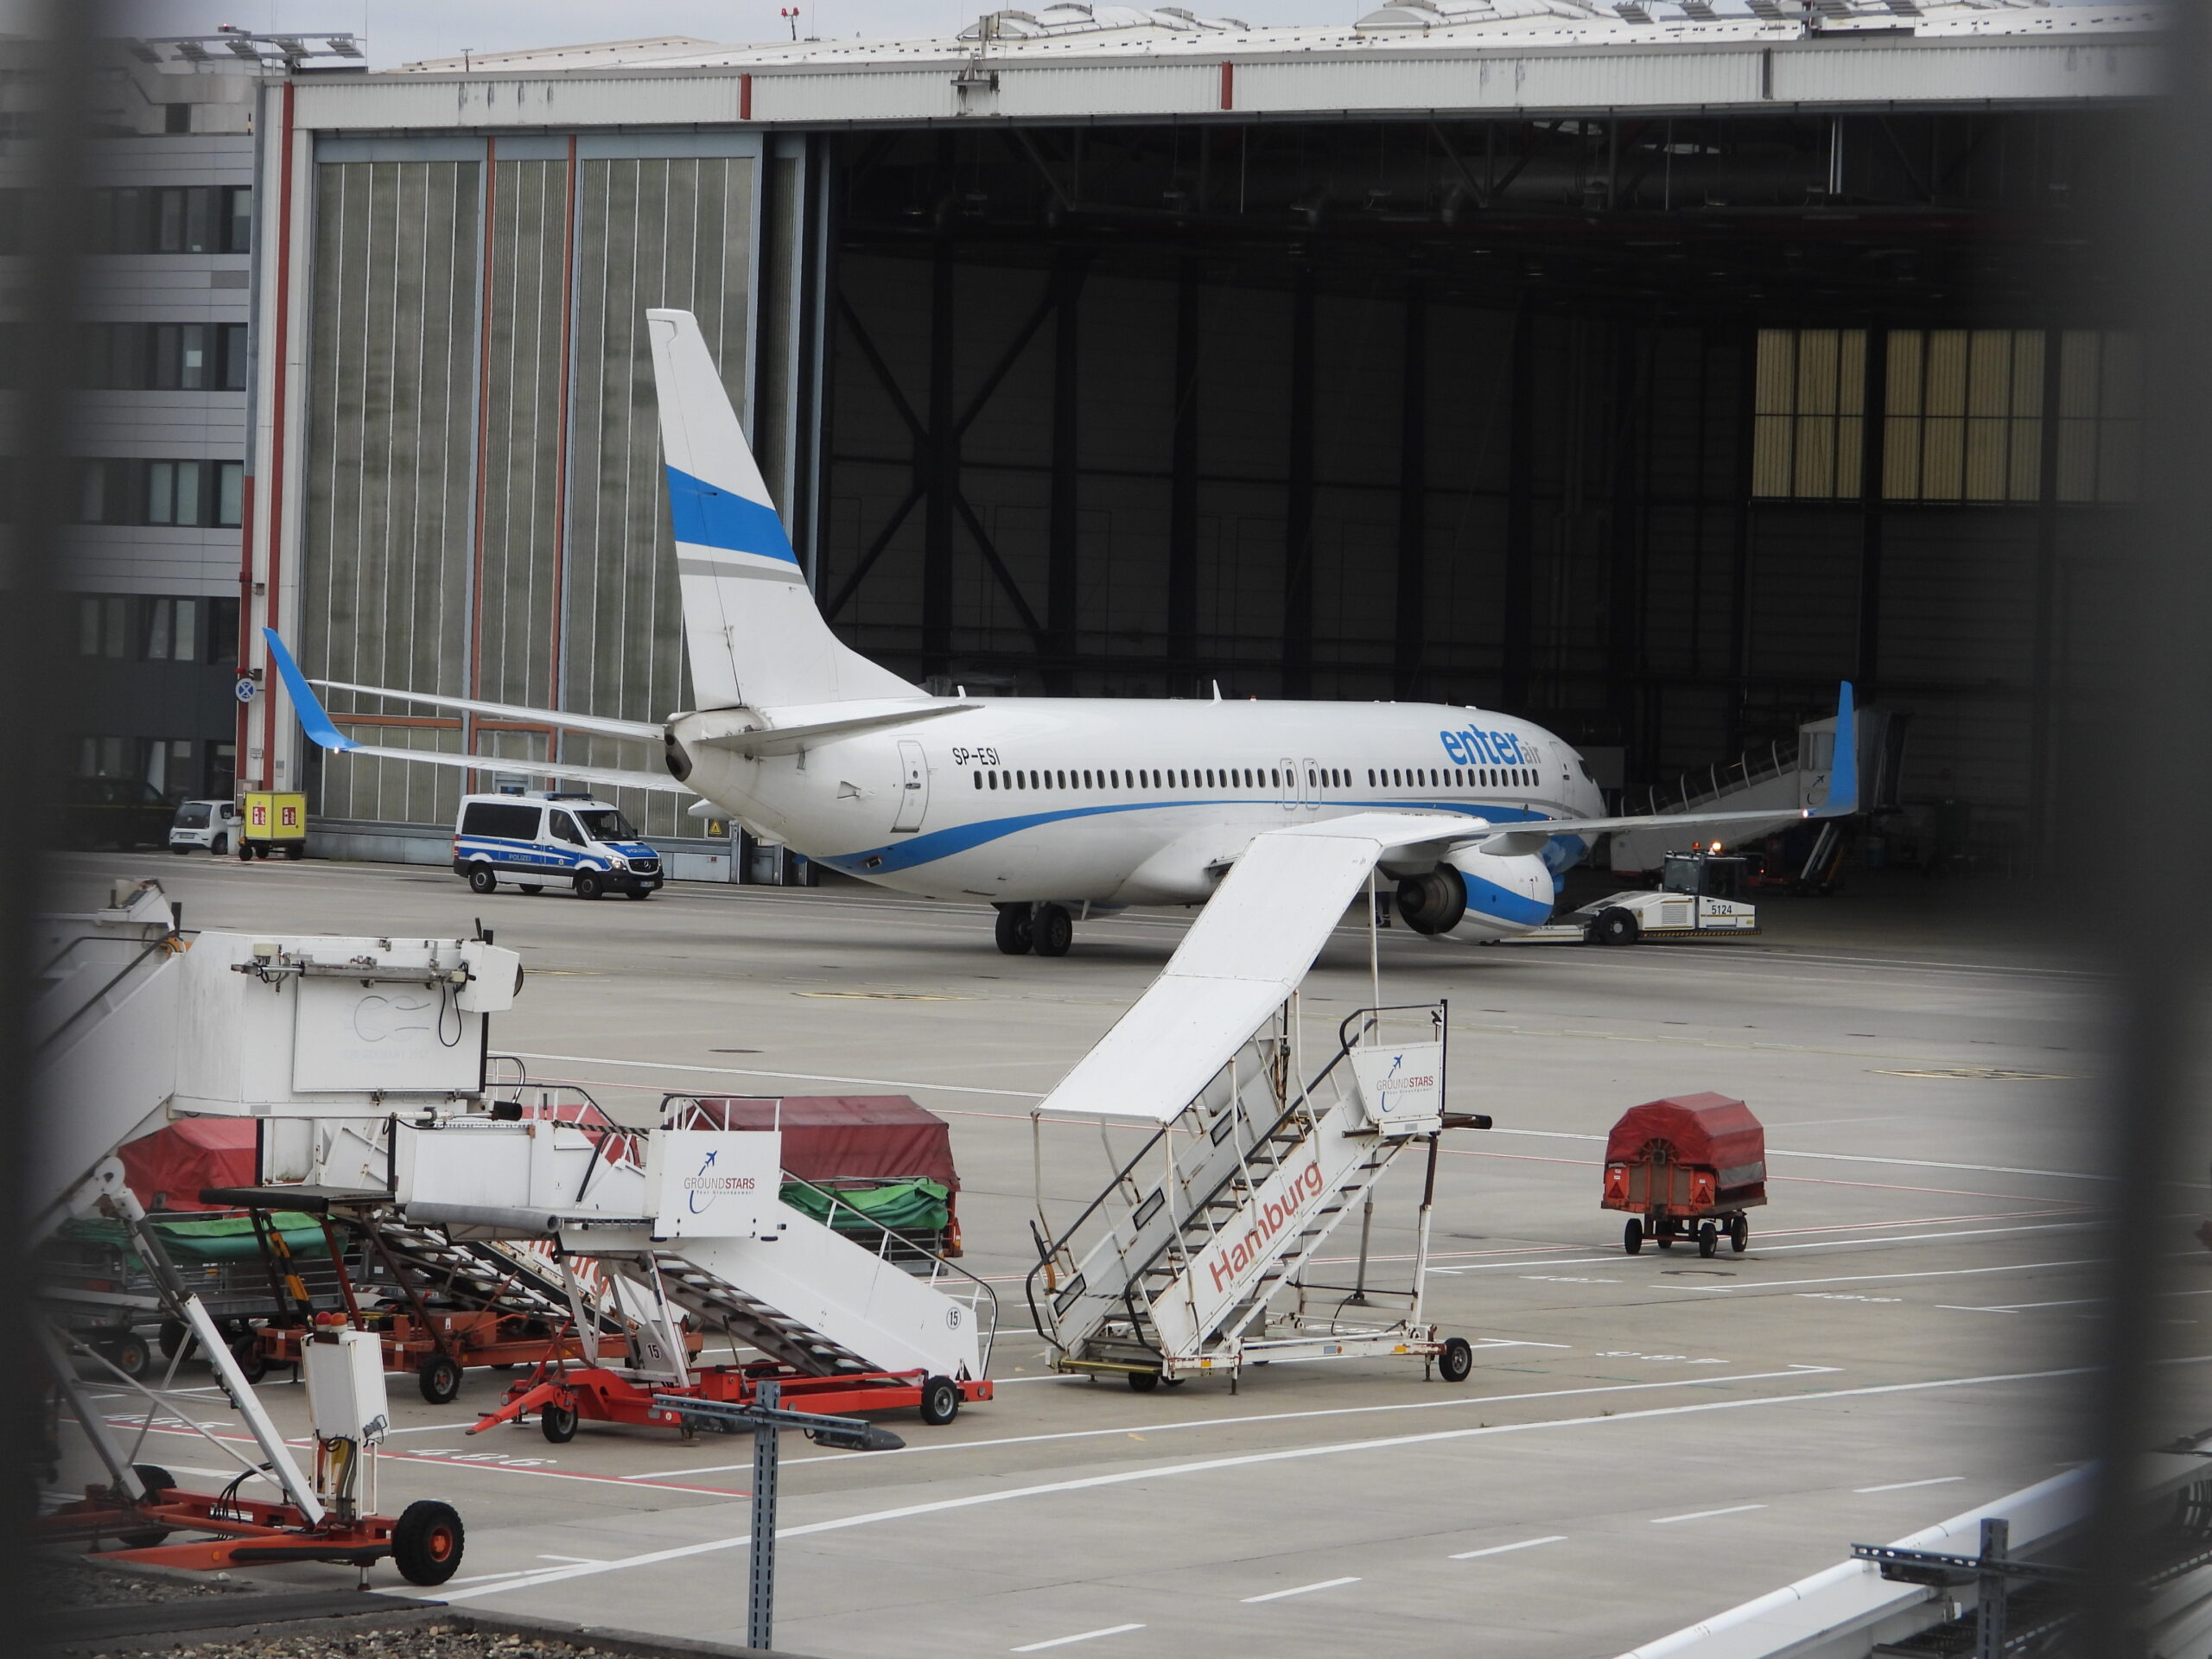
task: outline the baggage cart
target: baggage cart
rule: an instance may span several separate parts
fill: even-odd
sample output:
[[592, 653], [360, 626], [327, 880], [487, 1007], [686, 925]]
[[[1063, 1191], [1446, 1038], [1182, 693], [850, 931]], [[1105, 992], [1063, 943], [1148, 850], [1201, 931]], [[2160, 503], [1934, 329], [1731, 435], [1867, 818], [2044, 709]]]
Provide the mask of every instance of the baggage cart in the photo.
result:
[[1606, 1146], [1602, 1206], [1630, 1212], [1624, 1228], [1624, 1249], [1634, 1255], [1649, 1238], [1667, 1250], [1679, 1239], [1695, 1239], [1701, 1257], [1714, 1256], [1724, 1236], [1737, 1254], [1747, 1249], [1749, 1228], [1746, 1209], [1766, 1204], [1764, 1128], [1744, 1103], [1716, 1093], [1704, 1093], [1652, 1101], [1632, 1108], [1612, 1127]]
[[245, 797], [245, 815], [238, 827], [238, 855], [241, 861], [267, 859], [274, 851], [292, 861], [304, 857], [307, 817], [303, 793], [250, 791]]

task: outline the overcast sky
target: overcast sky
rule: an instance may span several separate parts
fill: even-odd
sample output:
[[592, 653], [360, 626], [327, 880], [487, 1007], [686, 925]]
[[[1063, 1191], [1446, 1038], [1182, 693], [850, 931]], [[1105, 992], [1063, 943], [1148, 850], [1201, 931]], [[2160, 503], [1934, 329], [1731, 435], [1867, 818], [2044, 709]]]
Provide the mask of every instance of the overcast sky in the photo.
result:
[[[792, 0], [137, 0], [125, 7], [126, 26], [142, 35], [207, 33], [224, 22], [258, 32], [299, 29], [349, 30], [366, 38], [372, 62], [378, 67], [475, 50], [496, 50], [682, 33], [721, 42], [786, 38], [790, 24], [779, 15]], [[799, 0], [801, 35], [879, 38], [952, 34], [992, 7], [981, 0]], [[1192, 11], [1237, 16], [1255, 24], [1350, 22], [1381, 0], [1235, 0], [1221, 8], [1185, 1]], [[1046, 0], [1033, 0], [1022, 9], [1035, 10]]]

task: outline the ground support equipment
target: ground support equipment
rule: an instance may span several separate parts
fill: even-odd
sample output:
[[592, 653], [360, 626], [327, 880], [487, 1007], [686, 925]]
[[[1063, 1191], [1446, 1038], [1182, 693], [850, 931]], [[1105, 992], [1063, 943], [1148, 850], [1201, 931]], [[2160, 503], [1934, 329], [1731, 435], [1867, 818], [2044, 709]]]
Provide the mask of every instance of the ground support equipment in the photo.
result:
[[1606, 1146], [1602, 1206], [1630, 1212], [1624, 1230], [1624, 1250], [1638, 1254], [1646, 1240], [1655, 1240], [1662, 1250], [1694, 1238], [1701, 1257], [1713, 1257], [1724, 1237], [1738, 1254], [1746, 1249], [1750, 1234], [1746, 1210], [1766, 1204], [1764, 1128], [1744, 1103], [1715, 1094], [1707, 1093], [1650, 1102], [1630, 1109], [1613, 1127]]
[[963, 1404], [993, 1398], [989, 1379], [931, 1377], [921, 1372], [805, 1375], [767, 1361], [746, 1365], [716, 1365], [695, 1369], [681, 1385], [646, 1375], [604, 1366], [545, 1364], [511, 1385], [503, 1402], [467, 1431], [474, 1434], [536, 1414], [544, 1439], [559, 1445], [573, 1438], [581, 1421], [597, 1421], [631, 1427], [679, 1428], [689, 1440], [706, 1414], [678, 1412], [666, 1403], [673, 1399], [713, 1407], [751, 1408], [762, 1402], [764, 1389], [772, 1389], [786, 1410], [823, 1415], [914, 1408], [932, 1426], [950, 1422]]
[[[1026, 1281], [1029, 1306], [1061, 1372], [1122, 1376], [1139, 1391], [1211, 1375], [1237, 1381], [1244, 1367], [1280, 1360], [1367, 1356], [1417, 1358], [1457, 1382], [1471, 1373], [1472, 1348], [1424, 1317], [1423, 1297], [1440, 1132], [1448, 1128], [1489, 1128], [1488, 1118], [1444, 1114], [1446, 1004], [1358, 1010], [1341, 1024], [1337, 1051], [1310, 1084], [1299, 1084], [1294, 991], [1182, 1110], [1154, 1115], [1161, 1126], [1113, 1175], [1096, 1199], [1054, 1236], [1046, 1232], [1041, 1134], [1038, 1142], [1039, 1261]], [[1427, 1157], [1410, 1284], [1398, 1288], [1369, 1283], [1369, 1248], [1376, 1185], [1398, 1156], [1418, 1146]], [[1353, 1214], [1362, 1221], [1357, 1269], [1348, 1285], [1315, 1276], [1316, 1253]]]

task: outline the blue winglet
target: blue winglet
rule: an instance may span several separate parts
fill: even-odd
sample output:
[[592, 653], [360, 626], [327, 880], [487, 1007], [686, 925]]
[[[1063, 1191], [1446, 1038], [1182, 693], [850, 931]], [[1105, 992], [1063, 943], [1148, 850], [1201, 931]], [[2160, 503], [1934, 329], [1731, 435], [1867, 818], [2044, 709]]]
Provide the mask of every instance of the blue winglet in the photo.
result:
[[1834, 747], [1826, 798], [1812, 816], [1819, 817], [1835, 817], [1853, 815], [1858, 809], [1857, 750], [1853, 686], [1847, 681], [1840, 684]]
[[275, 665], [293, 702], [306, 735], [322, 748], [341, 751], [351, 750], [359, 746], [338, 731], [307, 680], [273, 628], [263, 629]]

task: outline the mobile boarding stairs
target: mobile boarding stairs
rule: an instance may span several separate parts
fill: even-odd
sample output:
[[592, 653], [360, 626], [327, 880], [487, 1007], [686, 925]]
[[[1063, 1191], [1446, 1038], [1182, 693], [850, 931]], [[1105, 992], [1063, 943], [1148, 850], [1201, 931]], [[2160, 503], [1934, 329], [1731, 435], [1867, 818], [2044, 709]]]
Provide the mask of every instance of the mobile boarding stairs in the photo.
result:
[[[488, 1014], [510, 1007], [521, 981], [519, 958], [482, 937], [467, 941], [182, 933], [156, 884], [122, 884], [106, 908], [53, 922], [35, 1022], [35, 1085], [51, 1110], [33, 1175], [35, 1243], [73, 1214], [105, 1213], [131, 1225], [149, 1261], [161, 1262], [161, 1243], [124, 1183], [115, 1148], [181, 1115], [242, 1116], [259, 1121], [259, 1186], [239, 1195], [259, 1207], [343, 1205], [413, 1234], [417, 1254], [430, 1229], [454, 1241], [545, 1240], [606, 1266], [632, 1335], [632, 1367], [643, 1383], [694, 1383], [678, 1320], [687, 1311], [759, 1347], [765, 1358], [738, 1371], [890, 1383], [870, 1404], [924, 1403], [936, 1379], [965, 1399], [989, 1397], [983, 1372], [995, 1306], [987, 1287], [963, 1274], [957, 1297], [780, 1200], [779, 1134], [691, 1128], [675, 1105], [653, 1129], [628, 1129], [489, 1089]], [[315, 1469], [302, 1471], [203, 1305], [168, 1271], [163, 1311], [191, 1332], [261, 1455], [241, 1459], [217, 1435], [209, 1446], [281, 1489], [279, 1501], [188, 1493], [152, 1465], [135, 1465], [54, 1333], [45, 1344], [49, 1369], [111, 1479], [46, 1517], [49, 1535], [125, 1541], [131, 1559], [207, 1568], [285, 1559], [367, 1562], [391, 1554], [416, 1583], [442, 1583], [461, 1557], [460, 1517], [435, 1503], [414, 1528], [374, 1516], [375, 1447], [387, 1429], [379, 1339], [365, 1330], [318, 1331], [305, 1354]], [[564, 1258], [560, 1284], [580, 1338], [595, 1341], [601, 1326]], [[214, 1534], [213, 1543], [162, 1544], [184, 1531]], [[155, 1415], [173, 1405], [142, 1389]]]
[[[1135, 1389], [1225, 1373], [1234, 1387], [1244, 1365], [1277, 1361], [1378, 1355], [1419, 1357], [1456, 1382], [1471, 1370], [1471, 1345], [1424, 1319], [1423, 1297], [1440, 1133], [1447, 1127], [1488, 1128], [1488, 1119], [1445, 1114], [1446, 1004], [1358, 1010], [1342, 1022], [1336, 1051], [1311, 1083], [1299, 1083], [1296, 997], [1294, 992], [1173, 1119], [1160, 1127], [1074, 1221], [1051, 1236], [1039, 1227], [1040, 1261], [1027, 1277], [1028, 1304], [1061, 1371], [1123, 1375]], [[1376, 1186], [1395, 1160], [1414, 1148], [1425, 1160], [1410, 1286], [1389, 1289], [1369, 1283], [1369, 1250]], [[1355, 1213], [1361, 1223], [1356, 1268], [1328, 1277], [1319, 1255]], [[1036, 1118], [1042, 1221], [1042, 1111]]]

